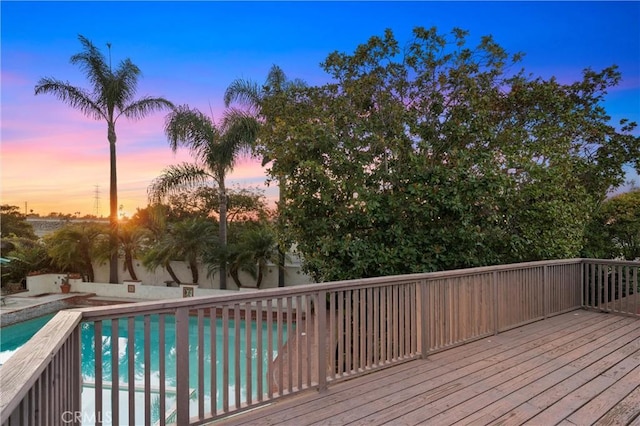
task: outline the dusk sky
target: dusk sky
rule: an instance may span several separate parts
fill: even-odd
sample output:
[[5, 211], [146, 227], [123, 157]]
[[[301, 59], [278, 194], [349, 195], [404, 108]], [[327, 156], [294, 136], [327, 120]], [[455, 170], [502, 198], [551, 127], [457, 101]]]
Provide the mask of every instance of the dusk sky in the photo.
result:
[[[228, 2], [29, 2], [0, 1], [1, 21], [1, 203], [20, 206], [42, 215], [52, 212], [96, 214], [96, 187], [99, 191], [100, 215], [109, 216], [109, 158], [106, 123], [89, 119], [51, 95], [34, 96], [34, 86], [41, 77], [54, 77], [88, 89], [89, 85], [80, 70], [68, 60], [82, 49], [77, 34], [84, 35], [106, 54], [110, 42], [113, 64], [129, 57], [142, 71], [137, 96], [162, 96], [177, 104], [186, 104], [212, 114], [216, 120], [222, 116], [224, 89], [237, 77], [263, 82], [271, 65], [278, 64], [290, 78], [300, 78], [313, 85], [329, 82], [319, 65], [333, 50], [352, 53], [356, 46], [390, 27], [401, 44], [409, 41], [412, 28], [436, 26], [443, 33], [457, 27], [471, 31], [470, 41], [489, 34], [510, 53], [525, 52], [522, 65], [528, 72], [544, 77], [556, 76], [563, 84], [579, 80], [583, 69], [589, 67], [598, 70], [617, 63], [624, 79], [618, 87], [609, 92], [604, 106], [615, 124], [624, 117], [640, 123], [640, 2]], [[117, 159], [119, 203], [128, 216], [147, 205], [147, 187], [167, 166], [192, 159], [185, 150], [172, 154], [163, 131], [165, 113], [156, 113], [136, 123], [122, 119], [117, 123]], [[257, 160], [240, 163], [228, 179], [228, 185], [264, 187], [265, 175]], [[273, 186], [265, 191], [270, 200], [276, 199], [277, 189]], [[628, 178], [640, 183], [638, 176], [629, 169]]]

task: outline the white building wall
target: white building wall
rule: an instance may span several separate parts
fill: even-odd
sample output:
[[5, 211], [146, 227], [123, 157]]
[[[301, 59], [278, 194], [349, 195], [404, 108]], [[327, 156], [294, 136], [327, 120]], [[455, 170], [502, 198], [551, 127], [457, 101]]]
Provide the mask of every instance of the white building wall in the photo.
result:
[[[161, 286], [167, 286], [167, 281], [172, 281], [171, 277], [164, 268], [158, 268], [154, 271], [147, 270], [140, 261], [134, 261], [135, 272], [139, 281], [146, 285]], [[285, 266], [285, 286], [313, 283], [312, 279], [301, 271], [301, 265], [297, 263], [290, 263]], [[207, 266], [199, 265], [199, 288], [219, 289], [219, 275], [218, 271], [211, 277], [207, 276]], [[190, 284], [192, 280], [192, 275], [188, 264], [184, 262], [171, 262], [172, 269], [183, 284]], [[266, 270], [260, 288], [262, 289], [278, 287], [278, 269], [276, 265], [270, 265]], [[109, 266], [107, 261], [103, 263], [94, 263], [94, 282], [109, 283]], [[240, 272], [240, 280], [244, 287], [255, 287], [255, 279], [246, 273]], [[131, 280], [129, 273], [124, 271], [123, 259], [119, 259], [118, 275], [120, 284], [126, 280]], [[229, 275], [227, 281], [227, 289], [232, 290], [239, 289]]]

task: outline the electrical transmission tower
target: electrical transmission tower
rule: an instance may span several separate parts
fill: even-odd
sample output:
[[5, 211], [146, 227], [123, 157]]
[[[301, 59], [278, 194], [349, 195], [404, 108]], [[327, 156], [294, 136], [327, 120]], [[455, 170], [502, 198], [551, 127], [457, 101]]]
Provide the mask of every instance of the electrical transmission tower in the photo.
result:
[[95, 185], [94, 202], [95, 207], [96, 217], [101, 217], [100, 210], [100, 192], [99, 185]]

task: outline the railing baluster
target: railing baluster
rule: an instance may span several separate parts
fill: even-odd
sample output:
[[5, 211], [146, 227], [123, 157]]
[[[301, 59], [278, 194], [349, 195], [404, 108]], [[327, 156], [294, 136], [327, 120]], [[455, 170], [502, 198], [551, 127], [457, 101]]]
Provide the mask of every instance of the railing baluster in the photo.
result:
[[144, 315], [144, 367], [145, 365], [144, 374], [144, 394], [145, 408], [150, 407], [144, 410], [145, 420], [145, 426], [150, 426], [151, 422], [151, 414], [150, 410], [151, 404], [151, 351], [150, 343], [151, 339], [151, 319], [150, 315]]
[[222, 320], [223, 342], [222, 352], [223, 362], [222, 360], [223, 376], [222, 390], [223, 398], [223, 412], [226, 413], [229, 411], [229, 376], [230, 362], [229, 349], [230, 351], [229, 342], [229, 317], [228, 306], [224, 305], [222, 309]]
[[337, 323], [338, 327], [337, 338], [337, 347], [338, 353], [337, 360], [338, 364], [336, 373], [340, 376], [344, 375], [345, 369], [344, 365], [345, 361], [345, 332], [346, 334], [345, 325], [345, 309], [346, 295], [344, 291], [339, 291], [336, 293], [338, 306]]
[[373, 314], [373, 365], [378, 366], [380, 365], [380, 346], [381, 342], [380, 329], [380, 287], [375, 287], [372, 289], [373, 293], [373, 304], [371, 310]]
[[103, 411], [103, 403], [102, 399], [103, 395], [103, 365], [102, 357], [103, 351], [102, 344], [103, 338], [102, 321], [100, 320], [94, 322], [94, 358], [95, 362], [94, 369], [95, 384], [94, 395], [95, 411], [94, 409], [95, 425], [99, 426]]
[[241, 324], [240, 311], [240, 304], [233, 304], [234, 318], [234, 333], [235, 337], [234, 342], [234, 363], [235, 391], [234, 393], [235, 399], [234, 405], [236, 409], [240, 408], [241, 392], [241, 381], [242, 377], [241, 368], [241, 362], [242, 360], [240, 355], [241, 349], [241, 333], [240, 328]]
[[[312, 327], [312, 319], [313, 315], [311, 305], [312, 307], [312, 302], [311, 295], [307, 294], [305, 297], [305, 301], [306, 305], [305, 310], [305, 317], [304, 324], [306, 348], [306, 354], [307, 354], [305, 367], [306, 373], [306, 386], [311, 388], [312, 384], [312, 359], [317, 359], [317, 354], [312, 354], [311, 348], [313, 332]], [[333, 296], [335, 299], [335, 294]]]
[[287, 296], [286, 303], [286, 309], [287, 339], [286, 343], [287, 375], [287, 389], [289, 394], [293, 392], [293, 363], [294, 359], [293, 354], [293, 348], [291, 344], [292, 336], [294, 335], [292, 323], [292, 310], [293, 298]]
[[176, 422], [179, 426], [188, 424], [190, 415], [189, 408], [190, 394], [189, 369], [189, 307], [181, 307], [176, 310], [175, 319], [176, 343]]
[[304, 338], [302, 334], [303, 329], [302, 326], [302, 297], [298, 295], [295, 299], [295, 317], [296, 339], [296, 367], [297, 387], [298, 391], [302, 389], [302, 363], [304, 358], [302, 352], [302, 342]]
[[205, 407], [204, 399], [205, 395], [205, 371], [204, 364], [205, 366], [204, 353], [205, 349], [204, 338], [204, 309], [197, 309], [197, 370], [198, 384], [197, 382], [198, 390], [197, 392], [198, 396], [198, 417], [200, 420], [204, 419]]
[[210, 409], [213, 416], [217, 416], [218, 410], [217, 406], [218, 404], [217, 397], [219, 390], [217, 382], [218, 379], [217, 374], [218, 366], [217, 343], [218, 328], [217, 325], [217, 307], [211, 307], [209, 311], [210, 331], [210, 390], [211, 394], [210, 399], [211, 400]]
[[247, 405], [251, 405], [253, 400], [252, 395], [252, 356], [253, 352], [252, 341], [252, 320], [250, 303], [245, 303], [244, 308], [244, 318], [243, 323], [245, 326], [245, 377], [246, 395], [245, 400]]
[[633, 301], [633, 314], [636, 315], [640, 315], [640, 311], [638, 305], [640, 303], [638, 294], [640, 291], [638, 275], [640, 274], [640, 267], [634, 267], [633, 282], [632, 281], [633, 287], [633, 292], [634, 296]]
[[[263, 376], [264, 372], [263, 365], [265, 358], [263, 347], [263, 320], [262, 301], [256, 301], [256, 318], [257, 362], [257, 401], [259, 402], [263, 401], [264, 390], [263, 381]], [[268, 355], [266, 358], [267, 362], [271, 361]]]
[[165, 314], [160, 312], [158, 319], [158, 350], [159, 358], [158, 362], [159, 368], [159, 413], [158, 413], [160, 421], [159, 422], [160, 426], [166, 426], [166, 363], [165, 356], [166, 352], [165, 337]]
[[345, 291], [345, 326], [346, 336], [344, 344], [345, 358], [345, 374], [351, 375], [353, 368], [353, 343], [352, 328], [353, 330], [352, 295], [353, 291], [349, 290], [350, 291]]
[[352, 347], [352, 363], [351, 374], [357, 372], [360, 367], [360, 361], [359, 357], [360, 353], [360, 332], [359, 334], [360, 308], [361, 304], [360, 297], [360, 289], [354, 289], [352, 293], [351, 327], [352, 333], [351, 343]]
[[359, 368], [362, 372], [367, 368], [366, 355], [366, 328], [367, 324], [366, 319], [366, 306], [367, 308], [366, 299], [366, 289], [359, 289], [359, 310], [360, 312], [358, 317], [359, 327], [359, 336], [360, 340], [359, 349], [360, 347], [359, 356]]
[[111, 402], [112, 410], [111, 408], [112, 424], [115, 425], [120, 425], [119, 416], [119, 359], [119, 320], [114, 318], [111, 322], [111, 371], [112, 369], [111, 378]]
[[325, 305], [326, 297], [326, 291], [320, 291], [315, 295], [316, 299], [316, 335], [318, 351], [318, 386], [320, 391], [325, 390], [327, 385], [326, 374], [326, 367], [327, 363], [326, 352], [326, 309]]
[[127, 344], [128, 366], [128, 404], [129, 424], [131, 425], [136, 424], [135, 413], [135, 349], [135, 317], [132, 316], [128, 317]]
[[329, 341], [330, 359], [331, 363], [329, 366], [331, 374], [331, 379], [335, 379], [338, 373], [335, 363], [337, 343], [336, 328], [338, 325], [336, 319], [338, 318], [336, 313], [337, 311], [336, 302], [336, 298], [337, 294], [334, 290], [330, 293], [329, 306]]
[[278, 375], [278, 395], [283, 395], [284, 391], [284, 363], [283, 359], [284, 355], [283, 346], [283, 313], [282, 298], [278, 297], [276, 302], [277, 312], [276, 311], [277, 333], [277, 359], [278, 363], [277, 367]]
[[373, 347], [375, 343], [374, 333], [373, 316], [374, 307], [373, 302], [373, 289], [374, 288], [370, 287], [366, 289], [367, 295], [367, 305], [366, 309], [367, 315], [367, 321], [366, 328], [367, 332], [366, 339], [367, 343], [366, 356], [366, 365], [369, 369], [374, 365], [373, 351]]
[[274, 363], [273, 354], [273, 336], [272, 299], [270, 298], [266, 300], [267, 307], [266, 305], [267, 331], [268, 329], [267, 338], [268, 354], [267, 381], [267, 385], [268, 399], [273, 399], [274, 378], [273, 361]]

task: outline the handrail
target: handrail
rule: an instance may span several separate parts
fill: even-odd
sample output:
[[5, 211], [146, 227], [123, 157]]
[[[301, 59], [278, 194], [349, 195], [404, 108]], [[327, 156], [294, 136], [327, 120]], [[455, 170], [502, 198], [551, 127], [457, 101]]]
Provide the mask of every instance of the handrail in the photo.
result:
[[214, 303], [243, 302], [253, 302], [267, 298], [282, 297], [290, 297], [307, 294], [310, 289], [314, 292], [323, 291], [334, 291], [357, 287], [380, 286], [404, 282], [415, 282], [427, 280], [447, 278], [454, 278], [463, 276], [522, 269], [541, 266], [580, 264], [583, 259], [575, 258], [573, 259], [541, 261], [479, 267], [442, 271], [377, 277], [299, 285], [292, 287], [266, 289], [253, 292], [236, 292], [232, 294], [195, 297], [154, 301], [139, 302], [134, 304], [127, 304], [74, 309], [74, 311], [81, 312], [84, 319], [94, 320], [128, 314], [134, 311], [140, 315], [150, 312], [167, 311], [183, 307], [196, 308]]

